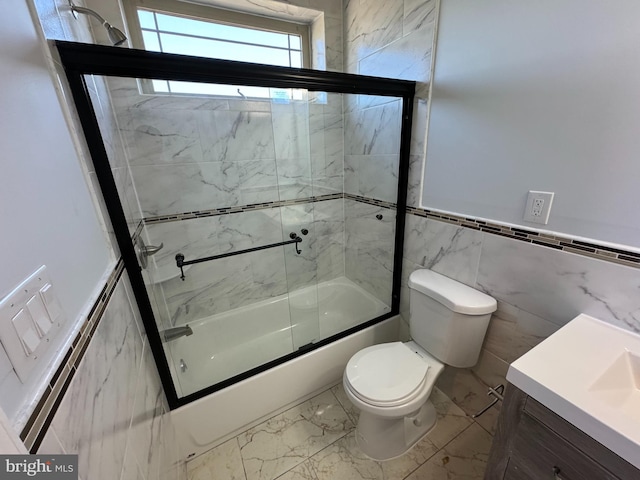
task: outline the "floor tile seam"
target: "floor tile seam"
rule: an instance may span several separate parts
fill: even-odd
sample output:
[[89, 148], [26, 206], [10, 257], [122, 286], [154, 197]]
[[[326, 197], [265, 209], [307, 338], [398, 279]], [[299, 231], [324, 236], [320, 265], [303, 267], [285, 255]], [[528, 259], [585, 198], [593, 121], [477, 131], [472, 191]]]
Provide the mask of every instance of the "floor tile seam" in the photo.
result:
[[453, 442], [465, 432], [474, 425], [475, 422], [472, 421], [462, 430], [444, 445], [443, 447], [439, 449], [437, 453], [443, 450], [444, 450]]
[[473, 422], [477, 424], [486, 432], [492, 437], [492, 439], [494, 438], [495, 434], [493, 433], [485, 427], [479, 422], [477, 420], [473, 419]]
[[441, 452], [446, 449], [446, 447], [454, 441], [468, 429], [472, 426], [474, 422], [470, 422], [468, 425], [444, 445], [427, 458], [424, 462], [420, 463], [417, 467], [404, 477], [403, 476], [403, 480], [405, 480], [415, 473], [419, 469]]
[[238, 450], [243, 471], [244, 479], [244, 480], [248, 480], [247, 472], [246, 469], [244, 459], [242, 455], [242, 451], [240, 445], [239, 437], [242, 433], [234, 437]]
[[[310, 461], [311, 459], [325, 450], [332, 446], [339, 441], [344, 439], [344, 438], [355, 430], [355, 425], [353, 427], [338, 438], [337, 438], [332, 442], [305, 459], [301, 462], [291, 468], [274, 479], [276, 480], [287, 473], [305, 463]], [[315, 478], [318, 479], [318, 474], [315, 468], [311, 462], [309, 462], [309, 466], [313, 471]]]
[[[426, 457], [426, 459], [418, 464], [415, 469], [414, 469], [403, 478], [404, 479], [408, 478], [411, 475], [418, 469], [420, 468], [428, 462], [435, 456], [445, 448], [451, 440], [444, 445], [443, 447], [437, 448], [436, 445], [431, 442], [437, 449]], [[429, 431], [409, 450], [402, 455], [404, 455], [408, 453], [419, 444], [422, 440], [427, 439], [431, 431]], [[454, 436], [454, 439], [470, 426], [472, 423], [471, 421], [463, 430]]]
[[355, 428], [356, 424], [357, 424], [356, 419], [354, 419], [347, 409], [342, 403], [333, 390], [336, 386], [340, 384], [341, 383], [337, 383], [337, 384], [333, 386], [328, 390], [331, 392], [337, 403], [341, 407], [344, 412], [346, 416], [351, 422], [352, 423], [354, 428]]

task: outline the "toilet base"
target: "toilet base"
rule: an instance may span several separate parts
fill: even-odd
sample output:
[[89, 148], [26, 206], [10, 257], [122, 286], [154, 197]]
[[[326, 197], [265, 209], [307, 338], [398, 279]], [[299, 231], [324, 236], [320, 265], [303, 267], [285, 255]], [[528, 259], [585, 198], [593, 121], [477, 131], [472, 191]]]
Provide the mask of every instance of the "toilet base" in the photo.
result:
[[362, 452], [374, 460], [389, 460], [404, 454], [435, 426], [437, 415], [434, 407], [431, 401], [427, 401], [417, 412], [402, 418], [386, 418], [361, 411], [356, 431], [356, 443]]

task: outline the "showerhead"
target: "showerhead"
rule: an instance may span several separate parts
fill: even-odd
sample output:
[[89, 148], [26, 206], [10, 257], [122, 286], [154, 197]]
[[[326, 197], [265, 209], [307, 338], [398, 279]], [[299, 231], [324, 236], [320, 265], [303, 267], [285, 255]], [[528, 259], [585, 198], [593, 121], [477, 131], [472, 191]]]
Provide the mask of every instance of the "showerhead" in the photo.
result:
[[88, 8], [77, 6], [73, 4], [71, 0], [69, 0], [69, 4], [72, 12], [76, 13], [80, 13], [92, 16], [99, 20], [104, 27], [107, 31], [108, 36], [112, 44], [116, 46], [123, 44], [127, 39], [127, 38], [122, 31], [108, 23], [105, 19], [96, 12]]
[[123, 32], [117, 28], [110, 25], [111, 24], [106, 24], [107, 33], [110, 40], [114, 46], [118, 46], [124, 43], [127, 39]]

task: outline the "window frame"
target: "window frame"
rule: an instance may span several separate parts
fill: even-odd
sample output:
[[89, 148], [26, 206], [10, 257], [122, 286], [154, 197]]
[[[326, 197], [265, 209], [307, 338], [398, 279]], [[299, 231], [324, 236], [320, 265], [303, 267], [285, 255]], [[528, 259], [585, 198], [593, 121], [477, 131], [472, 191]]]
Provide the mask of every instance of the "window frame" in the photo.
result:
[[[299, 22], [268, 17], [251, 13], [224, 9], [213, 5], [196, 4], [173, 0], [125, 0], [123, 4], [129, 29], [129, 34], [133, 48], [145, 50], [145, 46], [141, 27], [138, 15], [138, 9], [202, 21], [211, 21], [217, 23], [266, 31], [301, 36], [302, 68], [311, 68], [311, 50], [310, 25], [303, 21]], [[145, 80], [140, 82], [142, 92], [147, 94], [166, 95], [167, 93], [154, 90], [151, 80]], [[180, 92], [174, 92], [170, 95], [180, 95]]]

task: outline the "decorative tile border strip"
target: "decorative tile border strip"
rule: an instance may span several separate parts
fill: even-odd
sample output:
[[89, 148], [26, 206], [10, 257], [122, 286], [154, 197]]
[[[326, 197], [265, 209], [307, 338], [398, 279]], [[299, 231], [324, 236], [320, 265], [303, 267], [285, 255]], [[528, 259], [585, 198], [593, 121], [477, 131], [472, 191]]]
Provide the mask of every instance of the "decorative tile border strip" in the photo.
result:
[[297, 199], [283, 200], [244, 205], [243, 206], [225, 207], [200, 211], [186, 212], [174, 215], [147, 217], [143, 220], [145, 224], [152, 224], [163, 223], [215, 216], [274, 208], [302, 204], [319, 202], [337, 199], [341, 199], [345, 196], [341, 193], [323, 195], [307, 197]]
[[362, 196], [345, 193], [343, 198], [353, 200], [359, 202], [394, 210], [396, 209], [396, 203], [389, 202]]
[[80, 329], [65, 356], [60, 366], [51, 379], [43, 395], [20, 434], [21, 439], [31, 454], [36, 453], [42, 442], [44, 437], [81, 362], [86, 352], [90, 342], [102, 318], [108, 303], [124, 271], [124, 264], [121, 258], [114, 269]]
[[609, 262], [636, 268], [640, 268], [640, 253], [628, 251], [594, 243], [586, 242], [559, 235], [553, 235], [517, 227], [510, 227], [475, 219], [442, 213], [414, 207], [407, 207], [407, 213], [473, 229], [533, 244], [590, 257]]

